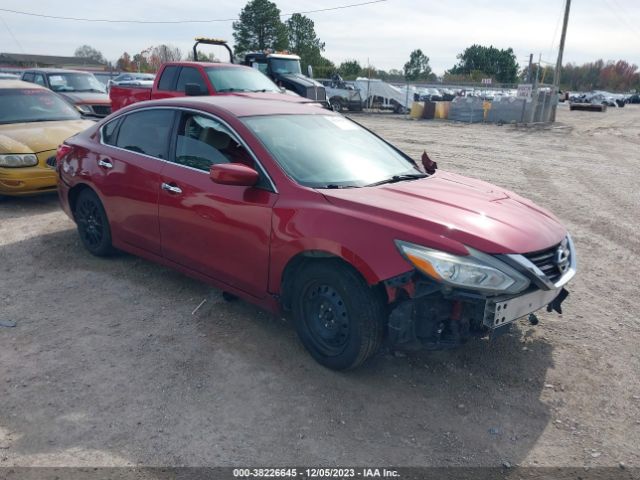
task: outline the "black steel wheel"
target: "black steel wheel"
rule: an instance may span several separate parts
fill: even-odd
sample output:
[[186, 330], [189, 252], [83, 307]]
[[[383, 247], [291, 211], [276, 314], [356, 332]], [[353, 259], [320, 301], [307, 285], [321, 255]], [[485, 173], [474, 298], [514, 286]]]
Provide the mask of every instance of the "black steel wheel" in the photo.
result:
[[85, 189], [79, 195], [75, 207], [74, 214], [80, 238], [86, 249], [92, 254], [98, 256], [105, 256], [111, 254], [113, 250], [111, 242], [111, 235], [109, 223], [106, 213], [98, 196], [91, 189]]
[[377, 351], [382, 341], [386, 309], [382, 294], [377, 289], [370, 287], [354, 269], [338, 261], [324, 260], [309, 264], [299, 271], [294, 279], [293, 306], [296, 328], [302, 343], [312, 356], [321, 364], [331, 369], [342, 370], [359, 366]]
[[325, 355], [335, 355], [340, 353], [347, 343], [351, 319], [345, 303], [339, 292], [332, 286], [315, 282], [305, 291], [305, 297], [303, 298], [304, 320], [318, 351]]

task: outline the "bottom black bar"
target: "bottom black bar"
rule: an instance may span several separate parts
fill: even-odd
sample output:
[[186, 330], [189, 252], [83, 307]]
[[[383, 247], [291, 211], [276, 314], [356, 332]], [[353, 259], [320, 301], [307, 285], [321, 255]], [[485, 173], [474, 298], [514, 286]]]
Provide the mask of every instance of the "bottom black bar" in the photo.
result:
[[508, 468], [480, 467], [336, 467], [233, 467], [103, 467], [97, 468], [47, 467], [0, 467], [0, 480], [183, 480], [267, 479], [334, 480], [367, 479], [420, 480], [539, 480], [640, 480], [640, 467], [596, 467], [592, 468], [580, 467], [512, 467]]

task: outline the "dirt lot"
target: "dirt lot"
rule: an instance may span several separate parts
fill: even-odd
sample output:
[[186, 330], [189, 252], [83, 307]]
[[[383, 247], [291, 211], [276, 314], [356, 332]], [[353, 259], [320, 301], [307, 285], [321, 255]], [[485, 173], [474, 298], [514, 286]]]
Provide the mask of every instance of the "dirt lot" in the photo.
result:
[[[81, 248], [73, 225], [58, 208], [56, 196], [3, 200], [0, 204], [0, 319], [17, 321], [16, 328], [0, 328], [0, 466], [197, 465], [471, 465], [547, 465], [551, 466], [640, 465], [640, 325], [637, 314], [640, 303], [640, 239], [640, 107], [631, 106], [602, 113], [560, 111], [555, 128], [516, 128], [508, 126], [416, 122], [392, 115], [357, 115], [360, 121], [417, 157], [425, 147], [441, 168], [475, 176], [516, 191], [553, 210], [570, 227], [579, 253], [579, 275], [571, 285], [564, 316], [544, 313], [535, 329], [523, 323], [511, 334], [492, 343], [477, 340], [456, 352], [423, 352], [400, 358], [383, 353], [355, 372], [335, 373], [318, 366], [299, 344], [290, 323], [241, 302], [225, 303], [218, 290], [127, 254], [104, 260], [92, 257]], [[209, 301], [193, 316], [192, 311], [205, 297]]]

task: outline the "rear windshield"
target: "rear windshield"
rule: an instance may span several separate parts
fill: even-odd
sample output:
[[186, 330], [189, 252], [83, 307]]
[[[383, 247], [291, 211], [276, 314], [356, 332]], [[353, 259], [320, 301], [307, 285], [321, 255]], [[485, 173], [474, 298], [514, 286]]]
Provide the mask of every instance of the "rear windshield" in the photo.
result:
[[212, 67], [204, 69], [216, 92], [279, 92], [278, 88], [271, 80], [258, 70], [250, 68], [231, 67], [227, 68], [223, 67]]
[[64, 120], [71, 120], [80, 118], [79, 113], [70, 105], [64, 100], [57, 95], [47, 90], [35, 89], [0, 89], [0, 124]]

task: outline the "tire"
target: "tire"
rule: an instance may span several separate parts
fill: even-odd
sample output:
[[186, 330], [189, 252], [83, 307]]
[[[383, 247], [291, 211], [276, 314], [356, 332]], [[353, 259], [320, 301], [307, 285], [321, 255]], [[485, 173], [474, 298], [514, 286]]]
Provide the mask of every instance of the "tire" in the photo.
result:
[[385, 304], [381, 294], [368, 286], [355, 270], [337, 261], [320, 261], [309, 264], [300, 271], [293, 280], [293, 311], [297, 333], [302, 343], [316, 361], [324, 366], [334, 370], [344, 370], [354, 368], [362, 364], [378, 350], [383, 338], [385, 319]]
[[341, 112], [343, 109], [343, 103], [341, 99], [336, 97], [336, 98], [331, 99], [330, 103], [331, 105], [332, 110], [336, 112]]
[[76, 202], [74, 213], [78, 231], [81, 240], [85, 248], [92, 254], [96, 256], [107, 256], [113, 253], [110, 228], [108, 218], [101, 202], [95, 192], [89, 189], [84, 189], [79, 195]]

